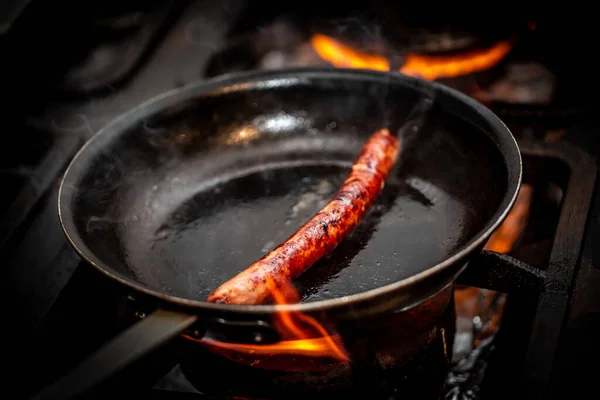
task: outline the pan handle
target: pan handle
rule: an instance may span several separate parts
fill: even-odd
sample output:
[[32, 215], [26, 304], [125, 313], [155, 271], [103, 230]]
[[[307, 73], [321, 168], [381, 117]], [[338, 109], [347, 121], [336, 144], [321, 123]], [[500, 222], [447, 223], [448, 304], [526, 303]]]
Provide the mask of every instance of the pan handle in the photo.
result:
[[491, 251], [484, 250], [472, 258], [469, 262], [467, 267], [457, 280], [456, 283], [507, 293], [538, 294], [543, 290], [546, 278], [546, 272], [507, 255]]
[[159, 309], [127, 329], [85, 360], [68, 374], [56, 382], [45, 388], [31, 399], [33, 400], [70, 399], [97, 385], [151, 351], [180, 333], [196, 322], [198, 317], [182, 313]]
[[[84, 361], [67, 375], [44, 389], [30, 400], [39, 400], [70, 399], [97, 385], [151, 351], [179, 334], [197, 321], [197, 317], [189, 314], [159, 309], [126, 330]], [[544, 287], [546, 273], [512, 257], [491, 251], [483, 251], [470, 259], [466, 269], [457, 279], [456, 283], [509, 293], [539, 293]]]

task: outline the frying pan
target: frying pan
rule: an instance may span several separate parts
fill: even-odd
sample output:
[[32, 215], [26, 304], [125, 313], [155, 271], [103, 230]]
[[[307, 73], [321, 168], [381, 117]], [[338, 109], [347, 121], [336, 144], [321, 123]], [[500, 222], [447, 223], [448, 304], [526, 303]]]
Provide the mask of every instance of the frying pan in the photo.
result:
[[[465, 95], [441, 85], [393, 73], [338, 69], [302, 69], [235, 74], [173, 90], [133, 109], [99, 132], [78, 152], [65, 174], [59, 194], [59, 213], [64, 232], [76, 251], [92, 266], [133, 293], [149, 314], [67, 377], [36, 398], [66, 397], [84, 390], [160, 344], [186, 330], [200, 334], [217, 333], [222, 341], [248, 342], [278, 340], [269, 323], [273, 314], [282, 310], [300, 311], [321, 321], [341, 321], [412, 308], [449, 286], [466, 267], [469, 257], [480, 252], [490, 234], [504, 219], [516, 198], [521, 180], [521, 160], [518, 146], [507, 128], [492, 112]], [[405, 143], [397, 167], [391, 172], [376, 204], [352, 234], [327, 258], [317, 263], [294, 283], [303, 299], [299, 304], [242, 306], [205, 303], [208, 293], [270, 250], [319, 210], [340, 185], [369, 134], [383, 127], [401, 128], [412, 109], [425, 93], [434, 100], [418, 134]]]

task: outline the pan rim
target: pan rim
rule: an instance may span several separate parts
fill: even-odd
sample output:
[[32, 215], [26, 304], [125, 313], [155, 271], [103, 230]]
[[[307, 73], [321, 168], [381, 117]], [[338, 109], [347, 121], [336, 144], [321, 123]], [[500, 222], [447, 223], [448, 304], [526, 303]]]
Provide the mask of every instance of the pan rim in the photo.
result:
[[[94, 134], [79, 150], [66, 168], [60, 183], [58, 195], [58, 214], [61, 227], [69, 243], [84, 261], [106, 276], [129, 288], [174, 306], [214, 312], [227, 312], [264, 315], [284, 311], [311, 313], [324, 311], [351, 304], [371, 300], [407, 288], [436, 275], [465, 259], [468, 255], [481, 248], [489, 237], [505, 219], [515, 202], [522, 182], [522, 158], [517, 142], [509, 129], [500, 118], [489, 109], [469, 96], [437, 82], [423, 80], [394, 72], [337, 68], [304, 67], [274, 70], [241, 72], [223, 75], [207, 80], [199, 81], [165, 92], [142, 103], [117, 117]], [[266, 85], [293, 85], [307, 81], [311, 77], [328, 78], [387, 79], [407, 85], [424, 87], [444, 94], [464, 104], [481, 117], [499, 134], [505, 136], [504, 146], [489, 138], [501, 153], [507, 170], [507, 189], [496, 212], [489, 218], [483, 228], [457, 252], [440, 262], [414, 275], [396, 282], [360, 293], [336, 298], [311, 302], [281, 305], [237, 305], [212, 303], [175, 296], [146, 287], [115, 271], [98, 258], [77, 232], [72, 211], [66, 201], [74, 184], [85, 170], [86, 153], [102, 148], [101, 144], [118, 134], [125, 128], [157, 111], [194, 97], [222, 94], [228, 91], [260, 87]], [[512, 164], [509, 159], [515, 159]]]

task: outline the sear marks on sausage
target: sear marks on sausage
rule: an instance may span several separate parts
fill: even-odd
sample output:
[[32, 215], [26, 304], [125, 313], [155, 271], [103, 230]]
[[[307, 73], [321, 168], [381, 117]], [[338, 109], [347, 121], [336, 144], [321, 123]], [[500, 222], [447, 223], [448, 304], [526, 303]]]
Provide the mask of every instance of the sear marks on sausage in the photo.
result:
[[285, 285], [308, 269], [316, 262], [333, 250], [359, 223], [378, 197], [385, 180], [397, 157], [399, 149], [399, 140], [385, 128], [374, 133], [364, 145], [359, 155], [353, 164], [351, 172], [340, 188], [327, 205], [286, 240], [262, 258], [212, 292], [208, 298], [209, 302], [241, 305], [262, 304], [269, 300], [274, 290]]

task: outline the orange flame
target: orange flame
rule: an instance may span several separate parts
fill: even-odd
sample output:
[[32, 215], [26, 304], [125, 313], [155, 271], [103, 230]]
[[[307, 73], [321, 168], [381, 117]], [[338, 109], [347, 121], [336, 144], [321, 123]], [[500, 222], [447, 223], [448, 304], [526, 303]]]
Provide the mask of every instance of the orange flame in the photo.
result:
[[[429, 80], [454, 77], [488, 69], [502, 60], [512, 50], [512, 43], [501, 41], [486, 49], [476, 50], [459, 54], [439, 56], [429, 56], [408, 53], [405, 63], [399, 71], [408, 75], [416, 76]], [[352, 48], [332, 38], [322, 34], [315, 34], [311, 39], [311, 44], [316, 53], [324, 60], [339, 68], [345, 68], [368, 69], [384, 71], [390, 71], [390, 64], [388, 59], [381, 55], [365, 53]], [[516, 203], [512, 211], [508, 216], [504, 223], [491, 237], [487, 244], [486, 249], [504, 253], [509, 252], [524, 230], [529, 213], [533, 189], [529, 186], [523, 185]], [[535, 23], [530, 28], [535, 30]]]
[[385, 57], [378, 55], [373, 55], [360, 52], [349, 47], [325, 35], [317, 34], [311, 38], [311, 44], [313, 48], [321, 58], [331, 63], [336, 67], [343, 68], [370, 69], [384, 71], [390, 71], [389, 61]]
[[485, 70], [490, 68], [502, 60], [510, 51], [512, 46], [509, 42], [501, 41], [486, 49], [480, 50], [475, 50], [457, 55], [441, 56], [428, 56], [413, 54], [408, 54], [406, 61], [400, 71], [407, 75], [423, 77], [423, 79], [432, 80], [440, 78], [451, 78], [476, 72]]
[[[406, 58], [405, 64], [400, 68], [400, 72], [407, 75], [416, 76], [429, 80], [433, 80], [441, 78], [450, 78], [485, 70], [500, 62], [512, 49], [512, 44], [501, 40], [489, 48], [452, 55], [427, 56], [409, 53]], [[384, 71], [390, 71], [390, 62], [385, 56], [362, 52], [345, 45], [334, 39], [322, 34], [316, 34], [311, 39], [311, 45], [318, 55], [324, 60], [339, 68], [345, 68], [368, 69]]]
[[530, 211], [534, 191], [532, 185], [523, 184], [520, 190], [515, 204], [503, 223], [492, 235], [486, 244], [485, 249], [495, 251], [501, 253], [507, 253], [511, 251], [514, 245], [524, 231], [526, 226]]
[[[242, 354], [258, 357], [289, 355], [327, 358], [347, 362], [349, 358], [339, 335], [332, 335], [317, 321], [313, 318], [300, 312], [282, 310], [274, 315], [272, 323], [283, 340], [272, 344], [244, 344], [221, 342], [204, 339], [197, 339], [187, 336], [188, 339], [202, 342], [212, 351], [229, 357]], [[279, 287], [272, 281], [268, 283], [274, 304], [288, 304], [297, 302], [301, 299], [290, 281], [283, 287]]]
[[[523, 184], [519, 192], [517, 199], [513, 208], [503, 223], [492, 235], [486, 244], [485, 249], [494, 251], [506, 254], [510, 252], [525, 230], [527, 224], [533, 198], [534, 189], [531, 185]], [[487, 316], [487, 321], [485, 330], [488, 332], [495, 332], [501, 323], [504, 309], [504, 300], [495, 300], [495, 297], [498, 293], [494, 291], [481, 289], [474, 287], [459, 287], [454, 292], [455, 305], [457, 315], [463, 316], [467, 316], [471, 319], [476, 316]], [[493, 302], [497, 302], [495, 306], [495, 310], [490, 316], [490, 306]], [[476, 339], [475, 344], [476, 346], [480, 339]]]

